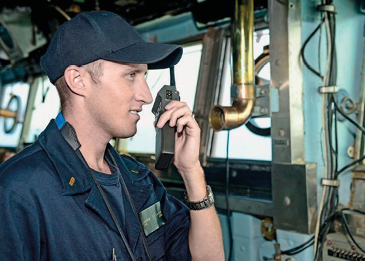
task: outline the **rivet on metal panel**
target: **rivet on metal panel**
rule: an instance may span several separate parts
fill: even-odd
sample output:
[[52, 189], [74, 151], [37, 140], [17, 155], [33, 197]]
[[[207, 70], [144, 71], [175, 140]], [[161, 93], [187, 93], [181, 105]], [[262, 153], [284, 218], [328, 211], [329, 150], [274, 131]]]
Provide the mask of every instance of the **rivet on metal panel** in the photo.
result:
[[261, 107], [260, 110], [260, 114], [267, 114], [268, 113], [268, 109], [264, 107]]
[[284, 200], [285, 205], [289, 206], [291, 202], [290, 198], [287, 196], [286, 197], [285, 195]]
[[354, 149], [353, 145], [350, 145], [347, 150], [347, 153], [348, 157], [353, 158], [354, 158]]
[[267, 94], [267, 90], [263, 89], [260, 90], [260, 95], [264, 95], [263, 96]]
[[280, 137], [284, 137], [285, 136], [285, 132], [281, 127], [278, 132], [278, 134]]

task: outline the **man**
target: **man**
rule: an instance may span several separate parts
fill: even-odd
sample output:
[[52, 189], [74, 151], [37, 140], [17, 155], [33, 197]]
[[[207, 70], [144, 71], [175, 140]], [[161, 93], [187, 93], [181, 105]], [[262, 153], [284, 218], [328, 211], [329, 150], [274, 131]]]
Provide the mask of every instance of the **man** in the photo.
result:
[[182, 54], [181, 46], [147, 43], [118, 15], [108, 12], [101, 11], [81, 14], [61, 26], [54, 36], [46, 53], [41, 60], [41, 66], [59, 91], [62, 111], [48, 126], [35, 143], [0, 166], [0, 260], [224, 260], [220, 226], [198, 157], [199, 153], [200, 130], [189, 109], [184, 102], [173, 101], [166, 106], [166, 111], [155, 125], [159, 129], [167, 123], [177, 128], [174, 163], [183, 178], [191, 208], [201, 210], [190, 210], [178, 200], [168, 195], [161, 183], [146, 166], [127, 156], [120, 156], [109, 144], [111, 137], [126, 138], [134, 135], [142, 106], [152, 102], [151, 94], [145, 80], [147, 69], [169, 68], [178, 62]]

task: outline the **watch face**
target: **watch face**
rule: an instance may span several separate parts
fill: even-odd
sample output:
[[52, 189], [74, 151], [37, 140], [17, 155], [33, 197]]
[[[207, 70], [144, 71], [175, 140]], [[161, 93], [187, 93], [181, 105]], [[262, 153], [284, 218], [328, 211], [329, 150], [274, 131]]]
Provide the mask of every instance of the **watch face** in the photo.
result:
[[210, 186], [208, 184], [207, 187], [208, 194], [207, 198], [209, 199], [210, 203], [214, 203], [214, 196]]

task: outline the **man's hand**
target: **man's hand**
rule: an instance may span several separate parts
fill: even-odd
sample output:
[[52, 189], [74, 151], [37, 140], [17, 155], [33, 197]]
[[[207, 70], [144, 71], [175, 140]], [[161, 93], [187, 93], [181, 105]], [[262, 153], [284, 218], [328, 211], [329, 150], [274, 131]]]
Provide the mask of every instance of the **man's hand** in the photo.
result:
[[171, 127], [176, 126], [177, 130], [175, 138], [175, 149], [174, 164], [185, 181], [191, 181], [190, 173], [195, 173], [201, 168], [199, 160], [200, 134], [200, 129], [197, 123], [193, 117], [192, 112], [185, 102], [175, 101], [171, 101], [165, 108], [166, 112], [162, 114], [156, 126], [161, 129], [168, 120]]
[[[164, 107], [166, 111], [161, 115], [156, 127], [162, 128], [167, 121], [171, 127], [177, 127], [175, 139], [175, 151], [174, 164], [183, 178], [188, 196], [189, 200], [194, 202], [199, 201], [207, 196], [206, 184], [203, 170], [199, 161], [200, 133], [200, 129], [191, 112], [186, 103], [178, 101], [172, 101]], [[192, 260], [206, 261], [223, 261], [224, 257], [223, 242], [219, 219], [213, 205], [207, 209], [190, 211], [191, 223], [189, 234], [189, 244]]]

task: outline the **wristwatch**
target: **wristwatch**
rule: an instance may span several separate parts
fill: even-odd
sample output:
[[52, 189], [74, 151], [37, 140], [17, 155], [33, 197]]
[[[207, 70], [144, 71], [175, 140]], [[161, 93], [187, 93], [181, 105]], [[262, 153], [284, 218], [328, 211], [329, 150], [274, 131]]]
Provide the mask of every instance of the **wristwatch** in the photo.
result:
[[199, 201], [193, 202], [189, 201], [188, 196], [186, 192], [184, 193], [185, 197], [185, 204], [192, 210], [200, 210], [208, 208], [214, 204], [214, 196], [210, 186], [208, 185], [206, 186], [207, 192], [207, 196], [201, 200]]

